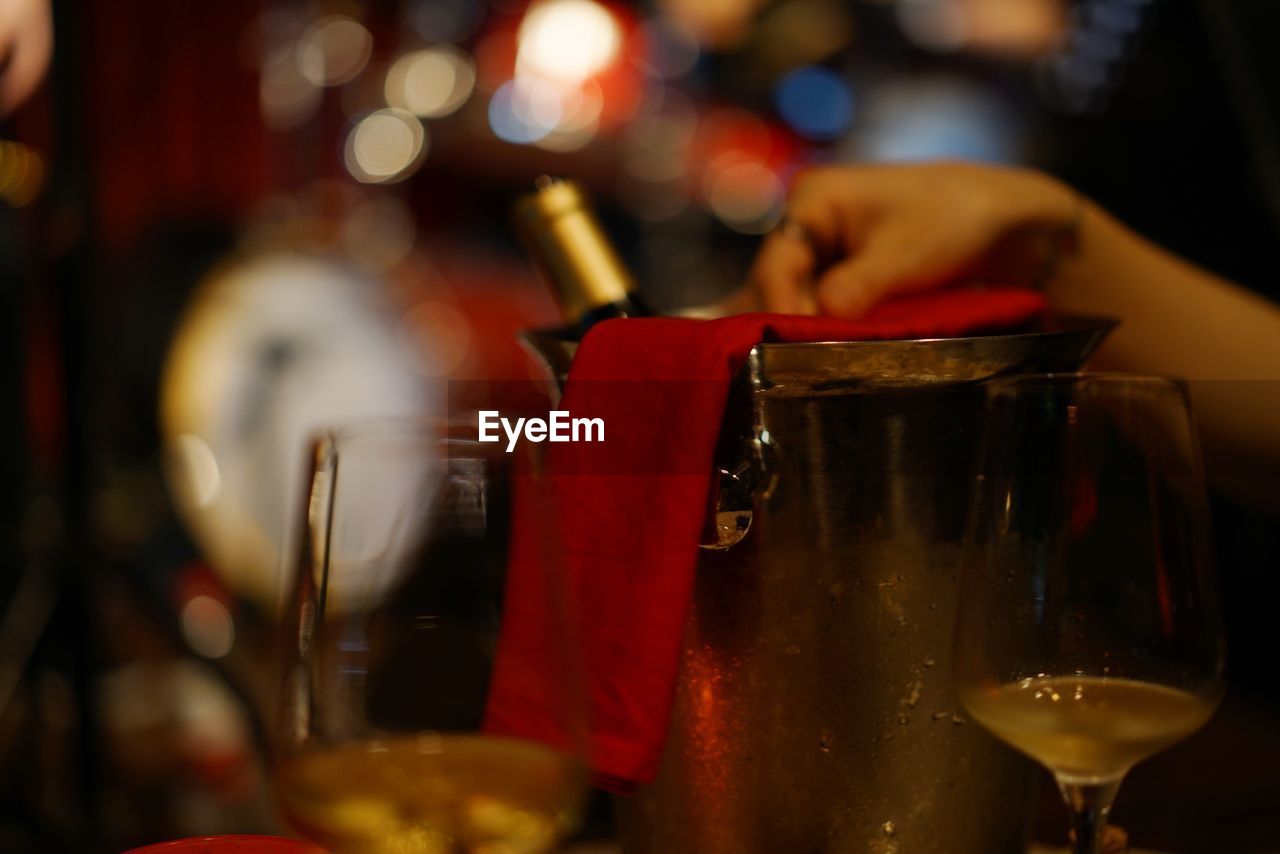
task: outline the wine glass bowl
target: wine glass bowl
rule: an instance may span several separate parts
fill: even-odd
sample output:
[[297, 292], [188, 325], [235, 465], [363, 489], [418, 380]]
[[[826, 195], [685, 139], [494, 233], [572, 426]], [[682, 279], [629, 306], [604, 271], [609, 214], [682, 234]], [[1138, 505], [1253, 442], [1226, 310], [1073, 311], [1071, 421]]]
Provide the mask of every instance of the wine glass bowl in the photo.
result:
[[1077, 851], [1092, 852], [1119, 782], [1131, 766], [1196, 731], [1211, 716], [1222, 693], [1222, 630], [1212, 576], [1208, 514], [1201, 458], [1185, 387], [1174, 380], [1126, 375], [1074, 374], [1028, 376], [992, 382], [987, 391], [987, 422], [961, 581], [954, 661], [959, 697], [975, 721], [1052, 771], [1076, 815]]
[[[547, 852], [574, 826], [586, 784], [582, 755], [573, 736], [553, 745], [494, 732], [486, 725], [485, 712], [504, 608], [507, 543], [506, 460], [476, 442], [450, 438], [444, 424], [392, 419], [325, 432], [316, 442], [307, 490], [305, 530], [289, 600], [279, 748], [272, 775], [277, 804], [285, 820], [304, 836], [335, 852]], [[547, 645], [563, 675], [564, 722], [577, 721], [573, 646], [564, 643]], [[523, 558], [544, 560], [539, 576], [550, 579], [558, 569], [557, 550], [549, 543]], [[537, 607], [561, 609], [556, 585], [549, 583], [537, 592], [548, 600]]]

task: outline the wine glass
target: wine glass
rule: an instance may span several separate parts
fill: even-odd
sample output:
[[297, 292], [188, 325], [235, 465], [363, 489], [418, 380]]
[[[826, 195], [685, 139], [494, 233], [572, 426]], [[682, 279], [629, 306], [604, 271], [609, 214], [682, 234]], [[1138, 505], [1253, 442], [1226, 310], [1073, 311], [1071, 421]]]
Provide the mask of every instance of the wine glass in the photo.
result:
[[[329, 431], [316, 440], [308, 485], [305, 529], [289, 598], [279, 753], [271, 777], [281, 815], [301, 834], [335, 852], [543, 852], [551, 849], [575, 824], [587, 784], [578, 734], [580, 701], [571, 638], [550, 638], [542, 651], [559, 687], [556, 737], [545, 741], [507, 736], [486, 724], [485, 712], [504, 608], [507, 547], [506, 455], [493, 453], [494, 446], [450, 437], [439, 423], [390, 419]], [[546, 540], [522, 551], [522, 560], [539, 562], [535, 585], [523, 585], [522, 608], [563, 609], [556, 549]], [[525, 487], [536, 489], [536, 469], [524, 468]], [[555, 526], [524, 523], [545, 537]]]
[[974, 721], [1051, 770], [1072, 813], [1076, 854], [1096, 854], [1118, 784], [1133, 765], [1191, 734], [1210, 718], [1222, 694], [1223, 640], [1211, 565], [1208, 513], [1200, 451], [1184, 384], [1162, 378], [1103, 374], [1029, 375], [988, 384], [987, 425], [961, 580], [954, 661], [959, 697]]

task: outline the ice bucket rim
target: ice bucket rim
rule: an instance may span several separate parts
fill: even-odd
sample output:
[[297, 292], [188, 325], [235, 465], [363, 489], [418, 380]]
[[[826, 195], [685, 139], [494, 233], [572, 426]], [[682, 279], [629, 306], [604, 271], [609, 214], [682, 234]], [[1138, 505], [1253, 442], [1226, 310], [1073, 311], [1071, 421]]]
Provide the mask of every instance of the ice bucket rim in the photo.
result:
[[[767, 342], [755, 345], [742, 372], [756, 391], [780, 394], [798, 394], [864, 387], [910, 387], [978, 381], [1011, 374], [1036, 371], [1075, 370], [1119, 323], [1116, 318], [1096, 315], [1046, 314], [1033, 329], [971, 336], [787, 343]], [[520, 338], [541, 357], [559, 381], [564, 381], [578, 343], [566, 329], [538, 329], [525, 332]]]

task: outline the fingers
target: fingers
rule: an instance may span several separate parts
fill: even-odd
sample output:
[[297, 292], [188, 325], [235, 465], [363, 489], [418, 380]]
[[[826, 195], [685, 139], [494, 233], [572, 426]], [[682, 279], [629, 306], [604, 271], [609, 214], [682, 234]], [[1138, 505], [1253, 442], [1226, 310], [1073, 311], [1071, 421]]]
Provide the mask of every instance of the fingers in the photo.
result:
[[819, 280], [816, 290], [816, 299], [822, 313], [847, 319], [859, 318], [884, 297], [891, 279], [887, 278], [862, 256], [856, 256], [831, 267]]
[[767, 311], [810, 312], [819, 308], [825, 313], [844, 318], [858, 318], [878, 303], [898, 295], [957, 282], [974, 275], [990, 279], [993, 246], [1016, 225], [1061, 221], [1062, 193], [1046, 192], [1022, 173], [955, 163], [907, 166], [847, 166], [818, 168], [798, 175], [787, 197], [787, 220], [802, 225], [807, 239], [797, 240], [786, 234], [772, 234], [765, 242], [753, 272], [753, 282]]
[[811, 170], [801, 174], [793, 184], [788, 194], [786, 218], [782, 227], [772, 232], [765, 240], [754, 264], [750, 279], [752, 287], [758, 293], [763, 310], [783, 313], [816, 314], [819, 307], [813, 287], [819, 261], [819, 247], [832, 251], [842, 243], [838, 227], [842, 218], [836, 210], [846, 194], [838, 188], [847, 182], [852, 170], [847, 169], [837, 173], [833, 170]]
[[860, 317], [877, 304], [893, 295], [935, 287], [945, 283], [955, 274], [960, 262], [949, 249], [930, 242], [924, 236], [888, 228], [873, 234], [856, 253], [828, 269], [816, 284], [817, 301], [823, 313], [849, 319]]
[[709, 316], [716, 317], [760, 311], [764, 311], [759, 294], [753, 287], [748, 286], [739, 289], [717, 301], [713, 302], [709, 307]]
[[52, 26], [47, 2], [43, 0], [22, 0], [7, 9], [4, 20], [0, 20], [0, 55], [5, 57], [3, 69], [0, 73], [0, 114], [7, 114], [23, 103], [39, 85], [49, 64], [52, 51]]
[[863, 170], [852, 167], [811, 169], [799, 174], [788, 192], [785, 227], [771, 235], [761, 254], [759, 282], [766, 310], [808, 314], [817, 314], [821, 305], [815, 285], [821, 268], [833, 259], [855, 252], [862, 237], [864, 221], [860, 201]]
[[803, 241], [776, 231], [767, 237], [753, 265], [749, 280], [759, 297], [761, 308], [766, 311], [784, 313], [813, 314], [818, 310], [813, 291], [813, 282], [816, 260], [813, 248]]

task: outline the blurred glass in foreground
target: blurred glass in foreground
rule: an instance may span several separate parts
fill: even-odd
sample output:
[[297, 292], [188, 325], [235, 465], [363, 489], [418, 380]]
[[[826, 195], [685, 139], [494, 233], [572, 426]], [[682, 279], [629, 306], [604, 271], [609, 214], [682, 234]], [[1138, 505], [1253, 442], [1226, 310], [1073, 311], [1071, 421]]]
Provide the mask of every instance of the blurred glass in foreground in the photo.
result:
[[[497, 457], [473, 441], [450, 439], [431, 422], [379, 421], [328, 432], [317, 441], [306, 508], [307, 530], [300, 551], [285, 640], [288, 649], [281, 708], [280, 748], [273, 777], [278, 806], [285, 819], [302, 834], [336, 852], [547, 852], [577, 824], [586, 781], [577, 732], [555, 746], [486, 732], [483, 723], [489, 683], [504, 607], [565, 608], [556, 551], [551, 545], [523, 559], [538, 561], [546, 603], [504, 602], [506, 538], [493, 508], [503, 506]], [[577, 651], [567, 637], [552, 645], [562, 666], [563, 724], [576, 723], [581, 700], [573, 658]]]

